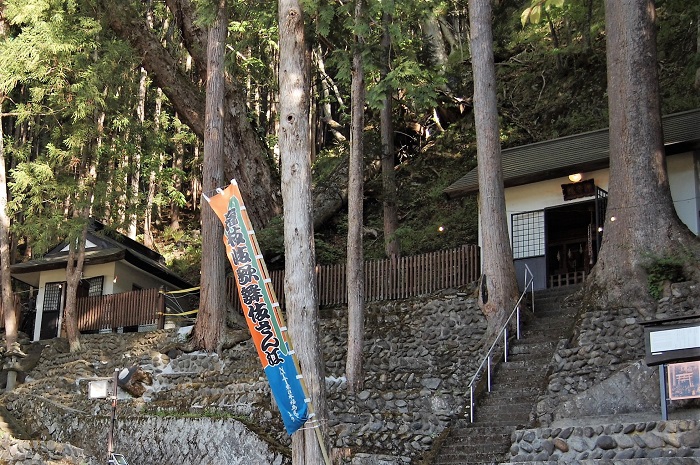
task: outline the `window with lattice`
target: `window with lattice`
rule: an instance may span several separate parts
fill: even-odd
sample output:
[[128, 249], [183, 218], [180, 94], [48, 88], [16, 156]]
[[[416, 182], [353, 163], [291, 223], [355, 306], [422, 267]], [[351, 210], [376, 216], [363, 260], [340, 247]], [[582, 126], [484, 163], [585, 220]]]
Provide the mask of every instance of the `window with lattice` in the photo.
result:
[[88, 296], [92, 297], [95, 296], [103, 296], [103, 290], [104, 276], [97, 276], [90, 278], [86, 279], [89, 285]]
[[45, 285], [44, 296], [43, 311], [60, 311], [60, 304], [62, 293], [62, 289], [63, 283], [55, 282], [57, 283], [48, 283]]
[[544, 210], [534, 211], [512, 214], [512, 239], [513, 255], [514, 259], [541, 256], [545, 255], [545, 237]]

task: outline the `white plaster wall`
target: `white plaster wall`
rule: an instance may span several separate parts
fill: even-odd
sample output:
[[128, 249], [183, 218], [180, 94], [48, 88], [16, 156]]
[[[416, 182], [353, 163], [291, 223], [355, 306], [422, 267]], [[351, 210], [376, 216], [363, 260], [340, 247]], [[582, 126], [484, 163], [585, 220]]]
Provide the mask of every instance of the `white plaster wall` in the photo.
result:
[[676, 210], [680, 218], [689, 228], [694, 234], [698, 235], [699, 229], [700, 199], [698, 195], [698, 189], [700, 189], [700, 181], [695, 158], [700, 158], [700, 154], [686, 153], [673, 156], [667, 158], [667, 169], [669, 176], [669, 182], [672, 196]]
[[[172, 286], [167, 286], [165, 282], [157, 279], [152, 276], [145, 273], [139, 269], [125, 262], [117, 262], [115, 271], [116, 281], [113, 285], [112, 292], [105, 292], [105, 294], [113, 294], [127, 292], [132, 292], [134, 284], [142, 289], [147, 289], [158, 288], [162, 286], [168, 290], [172, 290]], [[110, 282], [114, 280], [113, 276]]]
[[[563, 201], [563, 195], [561, 185], [571, 183], [567, 176], [563, 177], [531, 184], [509, 188], [505, 190], [505, 194], [507, 213], [508, 227], [509, 235], [512, 231], [511, 215], [530, 211], [541, 210], [550, 207], [567, 204], [567, 205], [579, 202], [592, 200], [594, 197], [588, 197], [567, 202]], [[609, 171], [606, 169], [586, 173], [582, 173], [582, 180], [594, 179], [596, 186], [608, 191]]]
[[[36, 306], [36, 318], [33, 337], [34, 342], [39, 340], [42, 320], [45, 288], [47, 283], [60, 282], [64, 282], [66, 278], [66, 271], [63, 267], [62, 269], [44, 271], [40, 273], [39, 287], [37, 295]], [[115, 262], [102, 264], [85, 266], [82, 277], [86, 279], [98, 276], [105, 276], [103, 294], [110, 294], [109, 290], [111, 290], [114, 274]]]

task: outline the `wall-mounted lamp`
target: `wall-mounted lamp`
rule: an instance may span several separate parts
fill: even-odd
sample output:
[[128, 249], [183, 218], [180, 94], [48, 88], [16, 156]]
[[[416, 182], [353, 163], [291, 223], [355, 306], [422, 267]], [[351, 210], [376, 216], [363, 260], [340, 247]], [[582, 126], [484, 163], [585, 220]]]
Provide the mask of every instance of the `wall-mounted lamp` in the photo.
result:
[[113, 281], [113, 283], [117, 283], [117, 277], [115, 274]]
[[580, 173], [576, 173], [568, 176], [568, 177], [570, 181], [575, 183], [581, 181], [582, 179], [582, 174]]

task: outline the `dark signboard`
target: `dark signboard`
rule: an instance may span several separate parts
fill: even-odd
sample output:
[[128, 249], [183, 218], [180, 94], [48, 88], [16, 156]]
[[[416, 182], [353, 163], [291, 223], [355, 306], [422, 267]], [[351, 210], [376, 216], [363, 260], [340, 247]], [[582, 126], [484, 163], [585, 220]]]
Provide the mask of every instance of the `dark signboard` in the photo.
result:
[[594, 179], [590, 179], [574, 183], [564, 184], [561, 185], [564, 199], [565, 201], [572, 200], [580, 198], [593, 196], [596, 194], [595, 189], [595, 184]]

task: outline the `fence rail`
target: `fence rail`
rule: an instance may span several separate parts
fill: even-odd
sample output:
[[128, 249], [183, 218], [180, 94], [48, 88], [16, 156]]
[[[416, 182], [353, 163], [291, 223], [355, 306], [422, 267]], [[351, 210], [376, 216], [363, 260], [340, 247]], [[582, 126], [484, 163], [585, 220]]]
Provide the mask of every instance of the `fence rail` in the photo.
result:
[[78, 327], [79, 331], [89, 331], [110, 328], [127, 327], [141, 325], [156, 325], [162, 327], [165, 302], [163, 294], [157, 289], [148, 289], [103, 296], [88, 297], [77, 299], [77, 305]]
[[[463, 286], [478, 279], [480, 271], [479, 248], [473, 244], [454, 249], [413, 256], [365, 262], [365, 302], [406, 298], [430, 293], [442, 289]], [[78, 330], [82, 332], [141, 325], [156, 325], [163, 328], [165, 308], [165, 297], [157, 288], [103, 296], [87, 297], [77, 299]], [[316, 267], [317, 289], [320, 306], [347, 304], [346, 270], [345, 264]], [[269, 276], [281, 306], [284, 306], [284, 271], [272, 271]], [[226, 282], [227, 297], [238, 307], [238, 293], [234, 279], [231, 275]], [[0, 328], [5, 322], [0, 318]]]
[[[462, 286], [478, 280], [480, 272], [479, 246], [474, 245], [466, 245], [459, 248], [393, 259], [366, 261], [364, 265], [365, 302], [407, 298], [430, 293], [442, 289]], [[337, 264], [316, 267], [317, 289], [320, 306], [347, 304], [346, 263]], [[271, 271], [270, 277], [280, 305], [284, 307], [284, 271]], [[238, 306], [238, 294], [234, 277], [229, 275], [226, 286], [228, 298]]]

